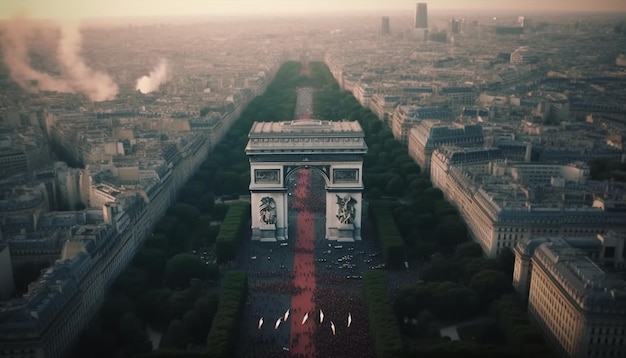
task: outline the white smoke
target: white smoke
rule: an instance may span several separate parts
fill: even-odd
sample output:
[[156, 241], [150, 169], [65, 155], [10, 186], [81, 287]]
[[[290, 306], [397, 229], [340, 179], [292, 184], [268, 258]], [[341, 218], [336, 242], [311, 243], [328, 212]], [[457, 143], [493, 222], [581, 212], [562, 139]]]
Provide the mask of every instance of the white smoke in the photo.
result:
[[78, 26], [74, 22], [73, 24], [65, 23], [61, 28], [61, 38], [58, 49], [58, 60], [64, 67], [65, 71], [71, 79], [73, 87], [79, 91], [85, 94], [91, 99], [95, 101], [101, 101], [114, 99], [118, 91], [118, 87], [107, 74], [93, 70], [87, 66], [79, 54], [81, 46], [81, 38]]
[[[48, 91], [68, 93], [82, 93], [86, 95], [93, 101], [102, 101], [114, 99], [117, 94], [118, 87], [107, 74], [92, 70], [80, 56], [81, 35], [77, 24], [61, 24], [52, 22], [42, 23], [23, 18], [14, 18], [5, 22], [0, 40], [2, 47], [2, 57], [9, 70], [11, 78], [23, 88], [29, 92]], [[63, 76], [53, 76], [47, 73], [36, 70], [31, 66], [28, 54], [29, 50], [29, 39], [36, 35], [38, 30], [49, 31], [55, 31], [60, 30], [60, 37], [57, 50], [57, 59], [63, 68]]]
[[[61, 24], [53, 22], [42, 23], [33, 21], [22, 17], [15, 17], [5, 22], [2, 28], [2, 35], [0, 40], [4, 61], [9, 69], [11, 78], [24, 89], [30, 92], [51, 91], [66, 93], [82, 93], [86, 95], [93, 101], [100, 101], [114, 99], [118, 92], [118, 87], [107, 74], [92, 70], [80, 56], [81, 36], [79, 28], [76, 24]], [[28, 40], [36, 35], [36, 31], [42, 30], [47, 31], [53, 31], [60, 30], [61, 37], [58, 44], [57, 59], [63, 68], [63, 76], [53, 76], [47, 73], [36, 70], [30, 65]]]
[[43, 91], [73, 92], [67, 81], [53, 77], [48, 74], [33, 69], [30, 65], [28, 57], [28, 53], [27, 38], [33, 36], [38, 27], [42, 26], [47, 27], [47, 24], [30, 24], [24, 19], [13, 18], [7, 21], [3, 28], [1, 42], [3, 50], [3, 58], [10, 71], [10, 77], [26, 90], [32, 91], [45, 90]]
[[158, 90], [161, 84], [167, 81], [168, 75], [168, 66], [166, 60], [161, 60], [161, 62], [150, 72], [148, 76], [143, 76], [137, 80], [136, 86], [136, 90], [140, 91], [141, 93], [146, 94]]

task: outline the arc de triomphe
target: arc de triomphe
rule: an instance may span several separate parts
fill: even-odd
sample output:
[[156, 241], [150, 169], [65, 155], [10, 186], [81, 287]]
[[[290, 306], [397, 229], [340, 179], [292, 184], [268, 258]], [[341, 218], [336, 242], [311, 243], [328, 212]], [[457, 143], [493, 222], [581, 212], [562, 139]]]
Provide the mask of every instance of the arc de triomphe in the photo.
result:
[[250, 163], [251, 181], [250, 185], [252, 216], [252, 239], [263, 241], [279, 241], [288, 239], [288, 200], [286, 181], [290, 174], [299, 169], [304, 168], [321, 171], [326, 181], [326, 239], [337, 241], [353, 241], [361, 239], [362, 192], [363, 192], [362, 171], [363, 158], [367, 151], [367, 147], [362, 129], [357, 121], [327, 121], [306, 119], [280, 122], [254, 122], [249, 133], [249, 140], [246, 150]]

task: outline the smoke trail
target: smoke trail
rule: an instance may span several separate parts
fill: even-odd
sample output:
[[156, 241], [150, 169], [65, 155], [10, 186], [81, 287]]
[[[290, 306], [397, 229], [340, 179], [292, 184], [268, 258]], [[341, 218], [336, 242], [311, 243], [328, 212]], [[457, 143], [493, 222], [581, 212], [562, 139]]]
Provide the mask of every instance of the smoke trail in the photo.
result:
[[[66, 93], [83, 93], [94, 101], [100, 101], [112, 99], [117, 95], [118, 87], [109, 76], [101, 72], [94, 71], [86, 65], [80, 55], [81, 36], [78, 28], [75, 24], [62, 26], [52, 22], [47, 24], [37, 23], [23, 17], [14, 17], [6, 22], [2, 29], [2, 35], [0, 41], [2, 47], [3, 59], [9, 69], [11, 78], [21, 87], [29, 92], [52, 91]], [[46, 32], [60, 29], [61, 35], [58, 46], [58, 60], [63, 66], [64, 76], [58, 77], [37, 70], [32, 67], [29, 60], [29, 52], [28, 39], [35, 35], [35, 31], [43, 28]]]
[[118, 87], [107, 74], [93, 70], [87, 66], [79, 54], [81, 47], [81, 37], [77, 23], [64, 23], [61, 27], [61, 38], [58, 49], [58, 60], [64, 67], [73, 87], [77, 90], [85, 94], [93, 101], [101, 101], [114, 99], [118, 92]]
[[8, 20], [2, 30], [2, 35], [1, 39], [3, 58], [10, 72], [10, 77], [24, 89], [30, 92], [45, 91], [52, 91], [68, 93], [73, 91], [70, 85], [65, 81], [61, 79], [55, 78], [46, 73], [40, 72], [32, 68], [29, 62], [28, 54], [27, 39], [32, 36], [37, 28], [34, 24], [28, 23], [26, 19], [16, 17]]
[[167, 81], [168, 71], [167, 64], [165, 60], [161, 60], [161, 62], [150, 72], [148, 76], [143, 76], [137, 80], [136, 86], [136, 90], [139, 90], [141, 93], [146, 94], [158, 90], [159, 86], [163, 83]]

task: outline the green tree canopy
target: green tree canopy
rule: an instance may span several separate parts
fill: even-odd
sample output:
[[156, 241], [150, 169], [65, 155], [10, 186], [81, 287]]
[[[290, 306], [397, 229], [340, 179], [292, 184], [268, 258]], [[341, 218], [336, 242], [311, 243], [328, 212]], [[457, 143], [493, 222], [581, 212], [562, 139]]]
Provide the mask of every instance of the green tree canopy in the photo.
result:
[[172, 321], [171, 321], [165, 334], [162, 336], [159, 348], [167, 348], [186, 349], [187, 345], [185, 329], [181, 321], [177, 319]]
[[498, 298], [503, 294], [511, 292], [512, 288], [512, 284], [510, 279], [505, 274], [500, 271], [492, 270], [485, 270], [477, 273], [472, 277], [469, 286], [472, 289], [478, 294], [482, 304], [486, 306], [490, 305], [494, 300]]
[[477, 243], [473, 241], [469, 241], [458, 245], [455, 251], [455, 256], [459, 258], [478, 258], [483, 257], [483, 251], [481, 246]]
[[172, 288], [184, 288], [189, 287], [192, 278], [197, 278], [203, 280], [206, 278], [207, 272], [206, 264], [198, 257], [190, 254], [178, 254], [167, 261], [165, 272], [165, 279], [168, 286]]

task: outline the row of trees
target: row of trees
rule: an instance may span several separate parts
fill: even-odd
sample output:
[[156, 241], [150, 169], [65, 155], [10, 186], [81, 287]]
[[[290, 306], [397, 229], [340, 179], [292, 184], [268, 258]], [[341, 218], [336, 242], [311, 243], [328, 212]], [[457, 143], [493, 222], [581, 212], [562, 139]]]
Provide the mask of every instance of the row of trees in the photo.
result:
[[[217, 310], [218, 295], [203, 293], [201, 281], [210, 281], [219, 279], [219, 269], [203, 252], [215, 243], [221, 228], [219, 224], [231, 210], [228, 204], [215, 202], [215, 197], [230, 194], [247, 192], [250, 178], [248, 159], [245, 154], [248, 132], [253, 121], [280, 120], [293, 118], [296, 100], [295, 84], [303, 81], [300, 75], [300, 63], [290, 62], [282, 65], [263, 96], [256, 97], [244, 110], [239, 118], [195, 174], [178, 193], [178, 200], [154, 228], [154, 233], [147, 239], [129, 267], [122, 273], [108, 293], [101, 310], [81, 339], [74, 356], [108, 357], [123, 356], [144, 352], [152, 356], [181, 356], [187, 344], [207, 344], [207, 336]], [[147, 338], [146, 329], [147, 325], [163, 333], [160, 349], [149, 354], [151, 345]], [[234, 247], [226, 250], [230, 258], [238, 248]], [[188, 254], [192, 250], [201, 251], [194, 255]], [[245, 211], [249, 217], [249, 207]], [[236, 241], [241, 236], [234, 235]]]
[[449, 320], [459, 320], [485, 313], [490, 305], [502, 296], [512, 291], [511, 281], [514, 258], [510, 250], [495, 259], [488, 259], [483, 257], [482, 247], [474, 242], [468, 242], [458, 246], [454, 255], [449, 257], [435, 257], [423, 272], [422, 276], [423, 282], [403, 288], [394, 302], [394, 310], [399, 321], [406, 319], [416, 320], [416, 325], [402, 325], [405, 333], [416, 338], [431, 338], [433, 318]]
[[218, 263], [224, 263], [235, 259], [239, 251], [242, 237], [249, 222], [250, 214], [250, 204], [248, 203], [239, 201], [240, 202], [231, 203], [230, 208], [221, 226], [215, 245], [215, 252], [217, 257]]
[[[435, 252], [455, 253], [450, 257], [437, 256], [423, 273], [424, 282], [404, 289], [393, 304], [399, 322], [417, 322], [417, 325], [407, 324], [401, 326], [414, 336], [422, 338], [439, 338], [439, 332], [433, 324], [432, 311], [438, 318], [456, 320], [484, 313], [491, 304], [500, 308], [497, 316], [500, 328], [507, 333], [507, 342], [512, 348], [466, 342], [456, 342], [412, 347], [408, 350], [411, 355], [427, 357], [513, 357], [536, 353], [549, 355], [549, 351], [533, 345], [536, 337], [529, 334], [527, 326], [519, 326], [514, 313], [511, 320], [506, 318], [513, 306], [502, 308], [500, 297], [510, 292], [514, 258], [513, 254], [506, 250], [496, 259], [485, 259], [480, 245], [467, 241], [467, 228], [456, 209], [445, 200], [441, 190], [433, 188], [427, 174], [423, 174], [404, 148], [393, 136], [389, 129], [368, 109], [362, 107], [348, 91], [341, 91], [323, 63], [312, 63], [311, 68], [319, 80], [326, 81], [323, 90], [315, 93], [314, 108], [316, 117], [334, 120], [348, 119], [360, 121], [369, 149], [364, 161], [364, 181], [366, 198], [370, 200], [370, 216], [376, 228], [382, 250], [387, 259], [397, 256], [392, 262], [399, 263], [403, 261], [402, 244], [397, 241], [401, 235], [410, 255], [429, 258]], [[397, 347], [395, 330], [385, 315], [389, 306], [384, 278], [381, 273], [367, 273], [364, 280], [366, 301], [368, 306], [377, 355], [386, 356]], [[382, 197], [399, 199], [382, 201], [375, 200]], [[598, 165], [599, 169], [616, 167]]]
[[368, 211], [370, 219], [376, 230], [376, 235], [385, 261], [388, 266], [397, 268], [402, 266], [405, 260], [405, 255], [404, 244], [400, 235], [397, 229], [396, 224], [388, 207], [385, 202], [378, 200], [369, 203]]
[[391, 305], [387, 289], [386, 279], [384, 273], [371, 271], [364, 274], [363, 282], [364, 296], [368, 314], [368, 318], [376, 355], [378, 358], [395, 357], [401, 356], [403, 350], [403, 345], [402, 340], [398, 326], [391, 310]]
[[364, 159], [364, 168], [363, 179], [366, 198], [371, 201], [384, 197], [397, 199], [389, 201], [388, 205], [407, 250], [407, 256], [425, 258], [438, 251], [453, 252], [454, 246], [467, 240], [467, 229], [456, 209], [445, 200], [440, 189], [433, 188], [427, 173], [422, 173], [420, 168], [408, 154], [407, 148], [394, 138], [390, 130], [370, 109], [362, 107], [350, 92], [341, 90], [324, 63], [311, 62], [311, 74], [318, 74], [317, 81], [327, 81], [322, 90], [314, 92], [314, 113], [317, 118], [333, 120], [349, 119], [358, 120], [365, 133], [368, 151]]
[[554, 356], [543, 337], [534, 325], [532, 325], [527, 316], [519, 306], [519, 304], [512, 299], [508, 298], [495, 302], [492, 307], [492, 312], [495, 316], [499, 327], [505, 338], [507, 345], [517, 352], [520, 352], [522, 356], [527, 357], [531, 356], [537, 358], [549, 358]]
[[241, 319], [247, 298], [248, 292], [248, 280], [246, 272], [231, 272], [226, 275], [220, 295], [219, 306], [210, 332], [207, 341], [208, 357], [222, 358], [223, 357], [232, 357], [234, 352], [234, 347], [241, 322]]
[[264, 94], [253, 99], [242, 112], [239, 118], [215, 147], [210, 155], [199, 169], [197, 175], [202, 181], [202, 185], [211, 189], [216, 196], [248, 193], [250, 180], [249, 162], [245, 150], [248, 140], [248, 134], [254, 121], [266, 121], [289, 120], [294, 117], [297, 95], [295, 86], [305, 80], [300, 74], [301, 64], [297, 62], [285, 62], [276, 74], [274, 80], [268, 86]]

